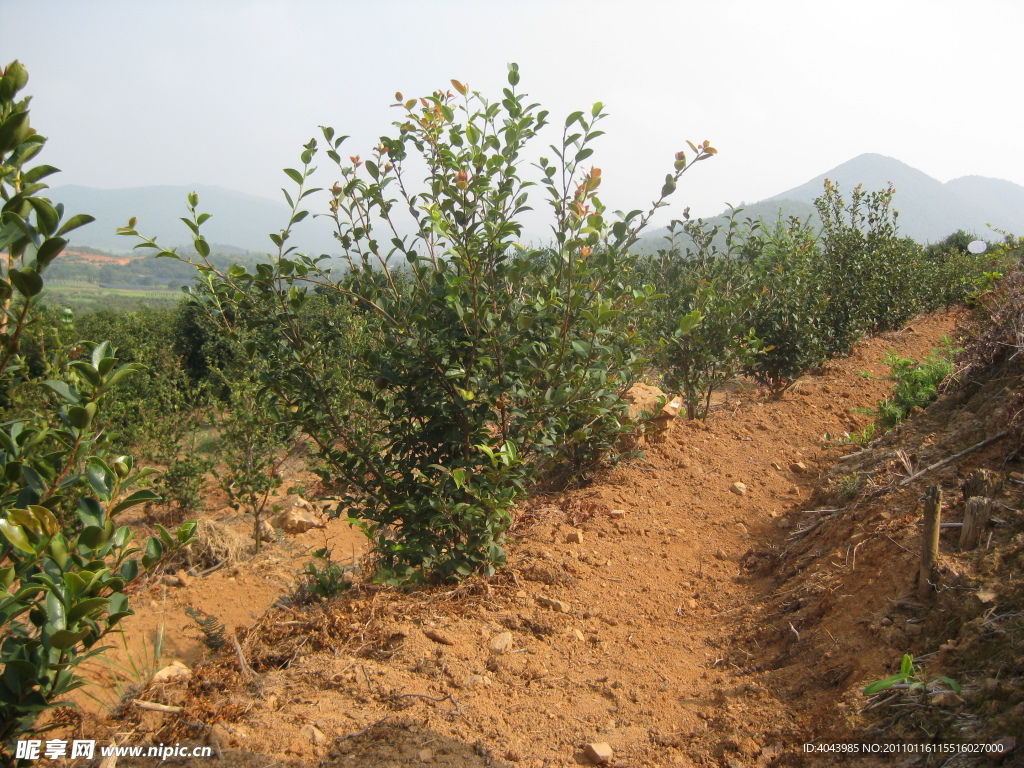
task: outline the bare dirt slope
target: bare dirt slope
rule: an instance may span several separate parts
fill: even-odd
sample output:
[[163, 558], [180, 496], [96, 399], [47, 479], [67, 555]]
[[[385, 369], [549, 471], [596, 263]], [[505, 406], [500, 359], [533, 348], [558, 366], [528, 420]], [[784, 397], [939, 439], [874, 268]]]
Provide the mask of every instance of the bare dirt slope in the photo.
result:
[[[871, 419], [857, 409], [871, 409], [890, 387], [882, 361], [889, 350], [920, 360], [955, 326], [952, 314], [920, 318], [907, 330], [861, 343], [850, 358], [835, 362], [822, 375], [804, 377], [780, 402], [752, 392], [729, 395], [705, 423], [677, 420], [665, 440], [591, 485], [560, 496], [536, 496], [520, 510], [508, 569], [489, 581], [405, 594], [365, 584], [326, 604], [271, 606], [295, 578], [282, 570], [289, 562], [275, 551], [231, 571], [170, 589], [172, 612], [155, 597], [142, 606], [136, 627], [153, 627], [160, 613], [172, 613], [190, 600], [239, 628], [240, 647], [253, 674], [243, 673], [232, 649], [200, 657], [195, 630], [188, 634], [178, 617], [168, 623], [168, 650], [195, 667], [189, 681], [150, 686], [141, 696], [145, 699], [184, 708], [178, 715], [127, 708], [103, 726], [122, 744], [210, 742], [229, 765], [513, 765], [534, 768], [584, 763], [583, 745], [607, 742], [616, 766], [767, 766], [808, 764], [801, 745], [861, 725], [859, 687], [889, 673], [892, 663], [930, 636], [910, 627], [893, 609], [912, 585], [918, 547], [910, 524], [916, 501], [911, 492], [885, 502], [891, 509], [877, 509], [865, 487], [842, 486], [853, 496], [838, 500], [823, 495], [843, 474], [824, 476], [847, 449], [828, 448], [822, 437], [863, 428]], [[864, 503], [869, 522], [816, 529], [814, 523], [834, 515], [819, 511]], [[85, 733], [97, 733], [91, 719], [78, 726]]]

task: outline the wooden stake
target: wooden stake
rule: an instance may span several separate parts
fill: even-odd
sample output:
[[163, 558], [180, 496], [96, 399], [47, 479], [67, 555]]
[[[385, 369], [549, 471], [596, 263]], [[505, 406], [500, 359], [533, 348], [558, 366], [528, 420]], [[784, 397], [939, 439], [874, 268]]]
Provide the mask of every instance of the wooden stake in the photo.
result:
[[179, 706], [171, 706], [158, 703], [139, 700], [135, 700], [134, 705], [141, 709], [171, 714], [179, 714], [184, 712], [184, 708]]
[[963, 551], [972, 550], [978, 547], [983, 532], [988, 524], [991, 515], [992, 499], [975, 496], [968, 499], [965, 505], [965, 512], [964, 521], [959, 541], [959, 549]]
[[1003, 482], [1001, 477], [996, 473], [986, 469], [976, 469], [961, 485], [965, 502], [974, 497], [995, 498], [1001, 490]]
[[918, 592], [920, 598], [926, 598], [932, 591], [938, 579], [939, 538], [941, 522], [942, 491], [940, 485], [930, 485], [925, 494], [924, 511], [923, 520], [924, 524]]

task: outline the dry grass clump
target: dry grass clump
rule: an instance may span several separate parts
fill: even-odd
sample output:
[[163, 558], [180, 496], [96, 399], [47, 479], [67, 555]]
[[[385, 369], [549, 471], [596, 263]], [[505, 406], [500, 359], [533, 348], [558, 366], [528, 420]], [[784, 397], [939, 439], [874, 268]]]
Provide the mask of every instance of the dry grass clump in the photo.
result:
[[174, 573], [181, 570], [199, 575], [212, 569], [228, 566], [248, 557], [254, 547], [251, 539], [236, 532], [223, 523], [199, 518], [193, 542], [173, 553], [159, 564], [158, 571], [162, 573]]
[[991, 291], [978, 297], [976, 311], [958, 328], [958, 335], [965, 348], [961, 351], [956, 360], [962, 386], [983, 384], [995, 378], [1018, 375], [1024, 371], [1024, 271], [1016, 270], [1009, 274]]

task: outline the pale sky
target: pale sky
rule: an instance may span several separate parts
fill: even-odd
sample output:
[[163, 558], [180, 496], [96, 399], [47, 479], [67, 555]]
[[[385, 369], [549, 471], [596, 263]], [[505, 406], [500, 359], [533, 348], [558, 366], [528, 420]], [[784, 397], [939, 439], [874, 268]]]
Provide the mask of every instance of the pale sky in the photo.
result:
[[0, 59], [19, 59], [29, 68], [34, 126], [51, 140], [40, 159], [64, 170], [51, 183], [107, 187], [209, 184], [280, 200], [281, 168], [295, 164], [302, 146], [325, 123], [350, 136], [345, 154], [366, 154], [400, 114], [389, 106], [395, 94], [425, 95], [457, 78], [488, 96], [499, 97], [509, 61], [519, 62], [524, 90], [560, 123], [566, 114], [602, 100], [610, 114], [592, 162], [603, 169], [603, 199], [610, 208], [639, 208], [655, 196], [677, 150], [708, 138], [721, 154], [684, 176], [669, 213], [679, 216], [688, 204], [697, 215], [716, 215], [727, 202], [755, 201], [782, 192], [866, 151], [892, 156], [942, 181], [971, 173], [1024, 183], [1024, 142], [1020, 141], [1022, 69], [1016, 39], [1024, 28], [1024, 1], [873, 0], [594, 1], [379, 0], [374, 2], [295, 0], [0, 0]]

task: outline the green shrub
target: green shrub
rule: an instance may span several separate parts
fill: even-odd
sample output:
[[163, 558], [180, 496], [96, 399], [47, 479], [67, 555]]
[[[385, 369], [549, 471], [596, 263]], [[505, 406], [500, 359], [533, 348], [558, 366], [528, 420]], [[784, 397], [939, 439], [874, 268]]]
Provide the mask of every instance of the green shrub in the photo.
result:
[[37, 310], [46, 270], [67, 244], [64, 235], [91, 220], [91, 216], [75, 215], [62, 224], [63, 210], [38, 194], [46, 187], [40, 180], [57, 171], [49, 165], [27, 166], [46, 141], [29, 126], [28, 99], [16, 100], [29, 78], [23, 67], [15, 61], [0, 72], [0, 248], [6, 250], [6, 271], [0, 281], [0, 380], [22, 390], [37, 407], [18, 410], [18, 401], [12, 402], [0, 431], [0, 659], [4, 670], [0, 680], [0, 761], [10, 765], [15, 759], [14, 743], [20, 734], [45, 732], [50, 726], [37, 723], [41, 715], [60, 704], [67, 693], [84, 684], [78, 669], [83, 661], [102, 652], [98, 642], [130, 612], [126, 587], [170, 550], [190, 540], [194, 525], [183, 525], [174, 537], [163, 529], [141, 549], [132, 545], [132, 534], [127, 527], [115, 527], [114, 517], [126, 508], [157, 498], [146, 489], [129, 492], [149, 474], [135, 470], [130, 456], [108, 456], [103, 411], [113, 387], [140, 370], [136, 363], [120, 364], [110, 344], [78, 345], [41, 356], [42, 372], [51, 377], [43, 381], [29, 370], [20, 348], [29, 328], [46, 320]]
[[763, 349], [746, 368], [746, 372], [776, 395], [780, 395], [789, 384], [805, 373], [824, 364], [830, 356], [827, 322], [828, 287], [823, 269], [823, 260], [814, 231], [808, 223], [791, 218], [788, 222], [779, 221], [770, 229], [764, 224], [745, 241], [744, 250], [748, 258], [754, 302], [750, 317], [753, 333], [763, 342]]
[[684, 251], [675, 246], [645, 260], [639, 273], [653, 281], [658, 294], [651, 307], [648, 331], [659, 343], [653, 361], [669, 391], [682, 393], [689, 418], [706, 418], [712, 391], [732, 379], [754, 360], [762, 345], [750, 326], [750, 311], [754, 304], [746, 265], [738, 259], [740, 228], [734, 210], [725, 232], [726, 251], [720, 251], [716, 243], [722, 233], [721, 227], [708, 225], [702, 220], [675, 222], [670, 226], [670, 235], [678, 230], [687, 236], [693, 245]]
[[[285, 170], [299, 190], [287, 197], [293, 212], [287, 229], [271, 237], [281, 251], [273, 264], [217, 270], [207, 259], [210, 249], [198, 229], [205, 216], [193, 215], [192, 225], [206, 305], [245, 350], [265, 389], [317, 445], [324, 462], [348, 484], [345, 503], [373, 540], [382, 580], [398, 583], [489, 573], [504, 562], [503, 536], [527, 483], [556, 471], [568, 456], [593, 463], [612, 454], [625, 416], [620, 396], [642, 367], [633, 322], [650, 294], [623, 283], [632, 261], [627, 249], [689, 165], [681, 152], [652, 209], [609, 218], [599, 198], [600, 168], [584, 168], [604, 114], [601, 105], [568, 116], [551, 158], [540, 158], [541, 186], [553, 213], [553, 247], [537, 251], [520, 245], [530, 183], [520, 176], [525, 148], [549, 117], [517, 90], [519, 69], [513, 64], [500, 101], [491, 102], [453, 80], [454, 91], [439, 91], [420, 100], [399, 98], [397, 131], [364, 157], [343, 157], [334, 129], [322, 129], [327, 156], [338, 166], [330, 206], [349, 271], [333, 278], [323, 260], [298, 255], [287, 245], [292, 226], [302, 220], [317, 141], [305, 145], [301, 169]], [[373, 322], [375, 341], [362, 360], [329, 356], [311, 338], [305, 308], [315, 295], [312, 289], [347, 300]], [[361, 403], [353, 409], [338, 396], [354, 388]], [[425, 164], [428, 179], [421, 188], [409, 176], [420, 172]], [[714, 148], [700, 145], [695, 160], [711, 157]], [[137, 237], [133, 221], [123, 232]]]
[[221, 467], [217, 469], [217, 475], [234, 508], [241, 509], [253, 516], [255, 551], [259, 552], [262, 545], [261, 525], [264, 514], [268, 509], [273, 491], [281, 486], [282, 479], [278, 471], [295, 436], [295, 428], [277, 406], [278, 398], [270, 391], [262, 391], [240, 371], [229, 378], [231, 398], [230, 406], [219, 419]]
[[938, 397], [939, 387], [954, 372], [953, 359], [957, 351], [953, 348], [951, 342], [946, 338], [944, 348], [933, 350], [929, 358], [920, 362], [890, 354], [883, 362], [892, 369], [890, 378], [895, 382], [893, 396], [879, 403], [878, 412], [879, 421], [885, 426], [890, 427], [898, 425], [905, 420], [914, 408], [925, 408]]
[[824, 194], [815, 202], [823, 224], [821, 239], [824, 262], [824, 278], [829, 290], [826, 313], [830, 336], [830, 349], [833, 354], [846, 354], [863, 333], [876, 333], [897, 328], [931, 304], [930, 297], [935, 289], [934, 274], [920, 247], [912, 241], [899, 237], [896, 223], [898, 214], [891, 206], [895, 190], [890, 186], [883, 190], [868, 192], [858, 185], [846, 202], [835, 183], [826, 180]]

